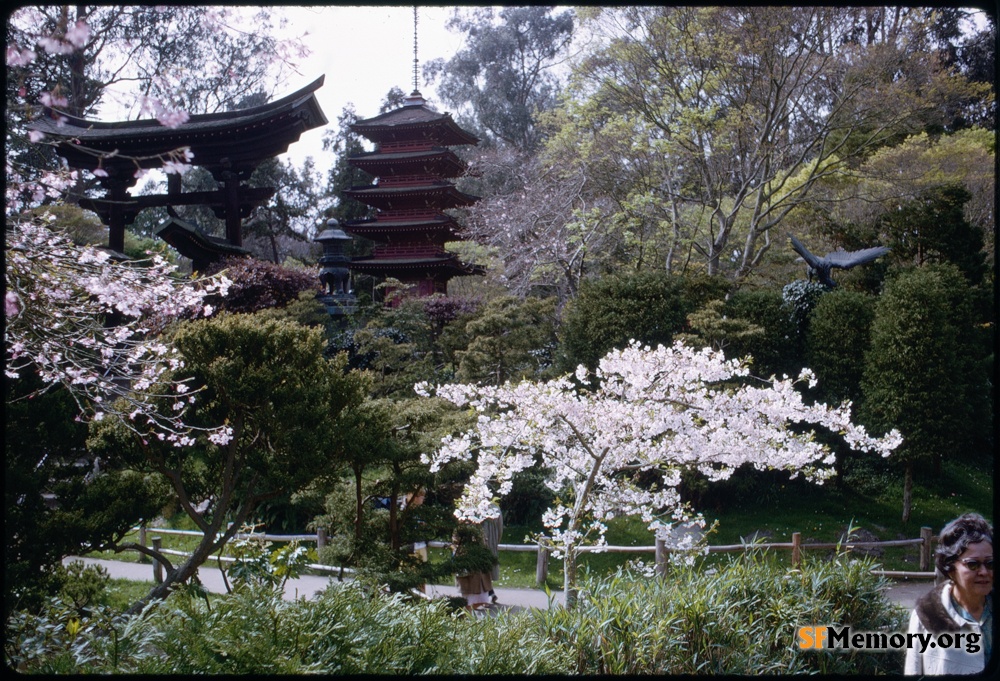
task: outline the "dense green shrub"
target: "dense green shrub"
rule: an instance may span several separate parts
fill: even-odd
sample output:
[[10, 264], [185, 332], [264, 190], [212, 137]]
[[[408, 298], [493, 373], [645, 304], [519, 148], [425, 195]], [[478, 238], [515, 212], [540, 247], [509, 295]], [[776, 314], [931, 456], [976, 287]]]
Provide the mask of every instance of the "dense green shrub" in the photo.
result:
[[[53, 612], [46, 620], [36, 618], [22, 628], [23, 651], [9, 660], [27, 672], [162, 674], [423, 674], [534, 674], [562, 672], [568, 668], [566, 655], [542, 636], [529, 615], [479, 618], [450, 610], [445, 601], [421, 601], [405, 603], [400, 595], [388, 596], [350, 583], [329, 588], [314, 600], [285, 601], [277, 590], [257, 588], [243, 590], [209, 604], [204, 600], [179, 591], [133, 619], [102, 619], [100, 632], [87, 622], [75, 633], [67, 633], [67, 619]], [[57, 633], [42, 641], [41, 632]]]
[[650, 578], [629, 570], [586, 582], [575, 610], [553, 609], [535, 614], [546, 635], [572, 653], [575, 672], [585, 674], [770, 674], [815, 673], [856, 674], [899, 673], [902, 665], [902, 653], [834, 653], [799, 650], [795, 644], [796, 626], [817, 624], [850, 625], [860, 631], [905, 631], [905, 613], [881, 594], [882, 579], [871, 575], [871, 560], [849, 560], [844, 554], [829, 562], [807, 558], [801, 569], [792, 569], [768, 553], [758, 552], [736, 558], [712, 571], [697, 567], [673, 566], [665, 579]]
[[453, 353], [457, 381], [500, 385], [507, 381], [536, 378], [550, 367], [556, 343], [555, 322], [555, 298], [528, 298], [522, 299], [511, 296], [504, 296], [490, 301], [460, 326], [465, 339], [463, 348], [454, 348]]
[[888, 281], [884, 292], [877, 303], [871, 334], [871, 346], [866, 356], [862, 388], [865, 399], [862, 412], [869, 427], [876, 433], [895, 427], [903, 434], [903, 443], [891, 459], [904, 465], [903, 520], [909, 519], [914, 466], [923, 462], [932, 462], [937, 476], [943, 456], [968, 456], [977, 424], [971, 423], [978, 404], [991, 401], [990, 390], [977, 369], [968, 339], [976, 321], [971, 312], [971, 289], [955, 265], [945, 264], [904, 270]]
[[579, 363], [592, 367], [611, 349], [623, 347], [632, 339], [654, 346], [658, 344], [670, 345], [675, 334], [685, 328], [687, 315], [704, 302], [699, 296], [687, 296], [684, 278], [662, 272], [643, 272], [625, 276], [606, 276], [582, 283], [578, 296], [565, 308], [561, 332], [559, 367], [564, 371], [572, 371]]
[[807, 364], [816, 374], [818, 381], [817, 393], [820, 399], [828, 403], [840, 403], [846, 399], [858, 404], [862, 398], [861, 384], [864, 368], [864, 358], [870, 344], [871, 325], [874, 320], [876, 297], [846, 290], [835, 290], [821, 296], [813, 309], [806, 339]]
[[827, 287], [817, 282], [801, 280], [796, 280], [784, 286], [782, 290], [782, 296], [787, 312], [790, 316], [793, 327], [793, 332], [786, 347], [786, 351], [791, 351], [800, 357], [804, 355], [806, 337], [812, 312], [821, 297], [829, 291]]
[[513, 476], [511, 492], [500, 499], [499, 504], [502, 512], [505, 525], [531, 525], [540, 522], [542, 515], [546, 509], [550, 507], [556, 495], [545, 483], [548, 473], [537, 464], [530, 468], [520, 471]]
[[576, 607], [477, 618], [443, 600], [408, 600], [401, 594], [390, 595], [356, 582], [333, 585], [313, 600], [284, 601], [279, 590], [255, 583], [210, 602], [193, 589], [180, 590], [129, 619], [99, 608], [82, 620], [75, 608], [56, 598], [40, 616], [19, 613], [12, 621], [5, 647], [7, 662], [21, 671], [39, 673], [277, 674], [528, 674], [551, 673], [618, 674], [782, 674], [797, 673], [870, 674], [899, 673], [902, 653], [802, 651], [797, 648], [796, 627], [806, 625], [850, 625], [857, 631], [903, 631], [907, 614], [883, 596], [884, 579], [872, 575], [873, 561], [839, 552], [831, 561], [807, 556], [800, 569], [790, 569], [782, 558], [757, 550], [708, 569], [704, 564], [671, 567], [665, 579], [630, 570], [585, 580]]
[[746, 320], [765, 329], [763, 335], [732, 339], [726, 349], [726, 357], [741, 357], [749, 355], [753, 357], [753, 374], [764, 377], [786, 374], [795, 376], [802, 365], [802, 356], [795, 323], [779, 292], [767, 290], [741, 290], [733, 293], [727, 301], [724, 310], [725, 314]]

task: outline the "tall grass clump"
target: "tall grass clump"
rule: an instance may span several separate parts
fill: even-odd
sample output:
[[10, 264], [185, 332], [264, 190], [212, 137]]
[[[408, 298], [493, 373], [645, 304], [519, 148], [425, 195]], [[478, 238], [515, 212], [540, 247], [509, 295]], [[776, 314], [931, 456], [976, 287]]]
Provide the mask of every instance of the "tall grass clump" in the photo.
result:
[[454, 610], [444, 601], [405, 601], [401, 595], [373, 591], [355, 583], [333, 585], [313, 600], [284, 601], [279, 590], [260, 585], [238, 589], [228, 596], [209, 601], [190, 590], [176, 591], [163, 601], [151, 604], [139, 616], [92, 620], [56, 613], [24, 622], [17, 653], [7, 658], [24, 673], [222, 674], [231, 675], [360, 674], [547, 674], [564, 672], [569, 666], [566, 652], [544, 637], [528, 614], [478, 618], [462, 610]]
[[850, 625], [857, 631], [905, 631], [906, 613], [883, 596], [884, 579], [871, 574], [871, 559], [851, 559], [844, 553], [829, 561], [808, 557], [799, 569], [792, 569], [767, 552], [753, 551], [717, 566], [672, 566], [665, 577], [648, 576], [633, 570], [620, 570], [612, 575], [587, 579], [575, 609], [553, 609], [534, 615], [545, 634], [571, 654], [575, 672], [585, 674], [886, 674], [902, 672], [901, 652], [833, 652], [797, 649], [796, 628], [803, 625]]

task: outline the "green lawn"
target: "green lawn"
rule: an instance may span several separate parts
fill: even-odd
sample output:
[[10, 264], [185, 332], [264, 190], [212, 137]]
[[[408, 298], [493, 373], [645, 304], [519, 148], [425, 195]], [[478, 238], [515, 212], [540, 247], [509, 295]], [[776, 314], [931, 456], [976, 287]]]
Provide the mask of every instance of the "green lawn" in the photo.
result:
[[[831, 483], [821, 486], [803, 481], [789, 481], [765, 494], [721, 510], [702, 509], [708, 522], [718, 521], [717, 529], [708, 537], [709, 545], [737, 544], [755, 531], [771, 531], [769, 542], [791, 542], [793, 532], [801, 532], [802, 542], [836, 542], [850, 525], [870, 531], [882, 541], [919, 538], [921, 526], [928, 526], [936, 534], [946, 522], [964, 512], [975, 511], [993, 519], [993, 478], [991, 465], [976, 466], [955, 461], [946, 461], [938, 478], [928, 474], [918, 477], [914, 486], [911, 520], [905, 524], [901, 521], [902, 481], [889, 472], [855, 471], [848, 486], [838, 487]], [[501, 553], [500, 586], [535, 588], [535, 553]], [[609, 523], [608, 544], [625, 546], [648, 546], [653, 544], [653, 536], [638, 519], [622, 518]], [[879, 561], [886, 570], [919, 571], [918, 547], [885, 547]], [[605, 573], [629, 561], [653, 562], [653, 554], [587, 554], [580, 562], [594, 572]], [[526, 534], [539, 531], [539, 527], [507, 527], [504, 532], [502, 543], [522, 543]], [[550, 560], [547, 584], [552, 589], [562, 589], [562, 561]], [[707, 560], [722, 560], [725, 554], [712, 554]], [[775, 549], [790, 561], [790, 551]]]

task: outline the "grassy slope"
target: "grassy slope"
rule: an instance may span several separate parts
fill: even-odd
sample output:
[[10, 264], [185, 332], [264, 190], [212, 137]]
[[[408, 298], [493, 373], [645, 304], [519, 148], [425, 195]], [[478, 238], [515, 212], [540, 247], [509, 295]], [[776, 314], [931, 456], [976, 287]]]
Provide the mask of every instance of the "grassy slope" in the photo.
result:
[[[718, 521], [717, 530], [709, 536], [709, 544], [735, 544], [756, 530], [771, 532], [770, 542], [789, 542], [793, 532], [801, 532], [803, 542], [836, 542], [849, 525], [871, 531], [881, 540], [919, 537], [921, 526], [929, 526], [936, 534], [947, 521], [967, 511], [978, 512], [993, 520], [993, 481], [992, 464], [977, 466], [951, 461], [944, 464], [940, 476], [936, 478], [929, 472], [915, 481], [911, 520], [905, 524], [901, 521], [902, 485], [895, 474], [887, 473], [854, 476], [850, 487], [818, 486], [802, 481], [791, 481], [748, 503], [735, 504], [723, 510], [702, 509], [707, 520]], [[535, 554], [506, 553], [501, 555], [501, 587], [535, 587]], [[609, 524], [608, 544], [647, 546], [652, 545], [652, 536], [642, 523], [633, 519], [621, 519]], [[918, 569], [917, 547], [887, 548], [879, 559], [884, 568], [914, 571]], [[652, 553], [640, 554], [602, 554], [585, 556], [584, 562], [591, 570], [603, 572], [632, 560], [653, 561]], [[537, 531], [541, 527], [509, 527], [504, 532], [503, 543], [521, 543], [528, 532]], [[551, 560], [547, 584], [552, 589], [562, 589], [561, 562]]]

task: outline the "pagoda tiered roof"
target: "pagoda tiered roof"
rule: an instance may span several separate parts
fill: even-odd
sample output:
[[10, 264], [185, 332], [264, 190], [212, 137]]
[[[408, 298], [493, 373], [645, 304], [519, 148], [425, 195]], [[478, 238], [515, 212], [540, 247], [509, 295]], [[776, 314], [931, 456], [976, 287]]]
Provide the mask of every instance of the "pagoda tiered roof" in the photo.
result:
[[453, 277], [485, 273], [481, 266], [464, 263], [443, 248], [447, 241], [461, 240], [455, 220], [441, 211], [445, 209], [474, 204], [478, 197], [462, 192], [449, 180], [462, 174], [467, 166], [447, 147], [479, 143], [475, 136], [461, 129], [448, 114], [442, 114], [427, 105], [415, 90], [398, 109], [352, 124], [351, 130], [376, 143], [376, 151], [351, 157], [350, 164], [376, 177], [376, 184], [352, 187], [343, 194], [377, 209], [376, 218], [351, 221], [343, 226], [348, 231], [376, 242], [373, 255], [353, 258], [350, 267], [354, 271], [395, 278], [404, 283], [413, 295], [420, 296], [446, 292], [448, 280]]
[[425, 184], [410, 186], [374, 185], [350, 188], [343, 193], [373, 207], [383, 210], [410, 208], [448, 208], [471, 205], [477, 201], [478, 197], [461, 192], [450, 182], [437, 182], [429, 181]]
[[432, 217], [416, 218], [396, 218], [381, 216], [377, 219], [366, 219], [349, 221], [344, 224], [344, 228], [352, 233], [377, 242], [394, 241], [393, 236], [411, 241], [414, 237], [424, 235], [428, 240], [439, 242], [459, 240], [458, 231], [459, 227], [453, 218], [443, 213], [438, 213]]
[[419, 93], [413, 92], [404, 102], [403, 106], [375, 117], [358, 121], [350, 126], [351, 130], [378, 144], [407, 140], [421, 139], [432, 140], [438, 144], [446, 146], [477, 144], [480, 139], [459, 127], [449, 113], [441, 113], [428, 106]]
[[482, 266], [461, 262], [455, 254], [447, 253], [437, 256], [416, 256], [412, 258], [366, 256], [352, 258], [350, 269], [371, 274], [379, 274], [396, 278], [405, 281], [426, 277], [432, 277], [442, 275], [449, 277], [457, 276], [482, 275], [485, 271]]
[[374, 176], [389, 177], [399, 174], [425, 174], [443, 177], [457, 177], [465, 171], [466, 165], [449, 149], [435, 146], [425, 150], [388, 152], [384, 151], [376, 151], [352, 157], [351, 164]]

